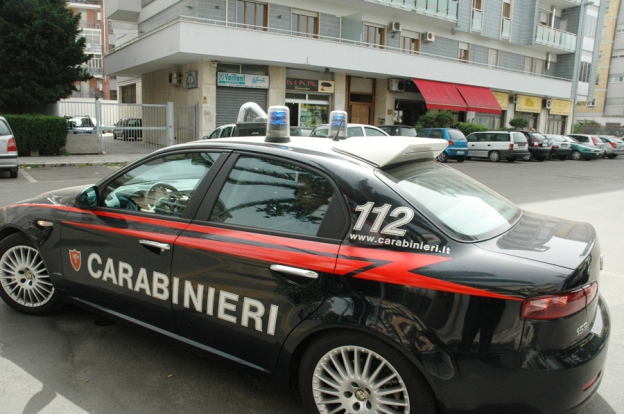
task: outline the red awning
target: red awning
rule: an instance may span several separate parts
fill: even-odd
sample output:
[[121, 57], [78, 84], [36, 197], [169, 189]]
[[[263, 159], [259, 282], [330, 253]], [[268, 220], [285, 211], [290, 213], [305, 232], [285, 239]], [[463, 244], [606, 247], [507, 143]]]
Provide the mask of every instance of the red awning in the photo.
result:
[[476, 86], [460, 85], [455, 85], [463, 97], [468, 106], [468, 111], [474, 111], [480, 113], [502, 114], [502, 110], [498, 102], [490, 90], [491, 89]]
[[467, 106], [461, 95], [454, 84], [420, 79], [413, 79], [420, 92], [424, 97], [427, 109], [438, 109], [467, 112]]

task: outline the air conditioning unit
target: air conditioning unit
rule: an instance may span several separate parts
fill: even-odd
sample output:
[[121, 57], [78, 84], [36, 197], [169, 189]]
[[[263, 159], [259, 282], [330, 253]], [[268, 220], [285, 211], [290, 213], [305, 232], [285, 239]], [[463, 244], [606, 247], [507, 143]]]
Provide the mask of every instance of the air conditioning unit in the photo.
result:
[[433, 32], [424, 32], [422, 35], [422, 41], [426, 43], [433, 42], [435, 41], [435, 33]]
[[170, 72], [169, 75], [169, 84], [179, 86], [182, 84], [182, 73], [180, 72]]
[[545, 108], [547, 109], [551, 109], [552, 107], [552, 99], [547, 99], [543, 102], [545, 102]]
[[404, 91], [405, 89], [405, 81], [400, 79], [389, 79], [388, 82], [388, 90], [391, 91]]
[[519, 100], [518, 95], [513, 95], [512, 98], [511, 97], [513, 103], [516, 104], [517, 104]]
[[389, 31], [392, 32], [401, 32], [402, 30], [402, 24], [399, 22], [391, 22], [389, 25]]

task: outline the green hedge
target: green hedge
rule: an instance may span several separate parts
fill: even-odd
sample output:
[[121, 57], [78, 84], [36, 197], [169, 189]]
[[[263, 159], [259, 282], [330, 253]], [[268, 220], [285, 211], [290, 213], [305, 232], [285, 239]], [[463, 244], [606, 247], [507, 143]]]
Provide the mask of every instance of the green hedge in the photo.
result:
[[8, 122], [14, 134], [18, 149], [18, 156], [29, 156], [32, 151], [38, 151], [40, 155], [53, 155], [60, 154], [60, 150], [65, 147], [67, 139], [68, 129], [68, 125], [66, 119], [62, 117], [34, 114], [27, 115], [3, 115]]
[[458, 129], [466, 136], [470, 135], [471, 133], [476, 132], [487, 131], [488, 129], [487, 127], [481, 124], [471, 123], [467, 123], [459, 122], [461, 123], [457, 124], [457, 129]]

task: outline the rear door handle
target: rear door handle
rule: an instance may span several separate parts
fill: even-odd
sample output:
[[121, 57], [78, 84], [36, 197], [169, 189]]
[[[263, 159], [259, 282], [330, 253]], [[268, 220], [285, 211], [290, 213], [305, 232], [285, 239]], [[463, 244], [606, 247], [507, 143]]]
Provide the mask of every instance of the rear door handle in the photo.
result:
[[149, 248], [156, 249], [160, 250], [160, 254], [162, 254], [166, 251], [170, 250], [171, 246], [168, 244], [150, 240], [142, 239], [140, 239], [139, 242], [140, 244], [145, 246]]
[[272, 264], [270, 267], [271, 270], [276, 272], [289, 274], [292, 275], [312, 279], [318, 279], [318, 273], [310, 270], [297, 268], [288, 266]]

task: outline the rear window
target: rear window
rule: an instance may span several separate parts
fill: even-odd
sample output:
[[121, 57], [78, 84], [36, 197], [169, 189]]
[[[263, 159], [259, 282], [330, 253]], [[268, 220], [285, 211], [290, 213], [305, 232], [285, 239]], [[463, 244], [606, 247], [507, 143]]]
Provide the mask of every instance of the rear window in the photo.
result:
[[8, 125], [4, 120], [0, 120], [0, 135], [12, 135], [11, 131]]
[[448, 134], [451, 139], [456, 140], [466, 140], [466, 138], [462, 132], [458, 130], [448, 130]]
[[545, 138], [546, 137], [541, 134], [537, 133], [531, 133], [530, 136], [535, 139], [540, 143], [542, 143], [542, 142]]
[[513, 135], [514, 143], [527, 143], [527, 140], [523, 133], [514, 133]]
[[584, 136], [578, 136], [574, 137], [578, 142], [589, 142], [589, 138]]
[[453, 238], [465, 241], [476, 241], [494, 237], [507, 231], [515, 224], [522, 214], [522, 210], [511, 202], [469, 177], [452, 169], [430, 161], [406, 164], [384, 170], [378, 170], [378, 175], [388, 180], [387, 184], [423, 214]]

